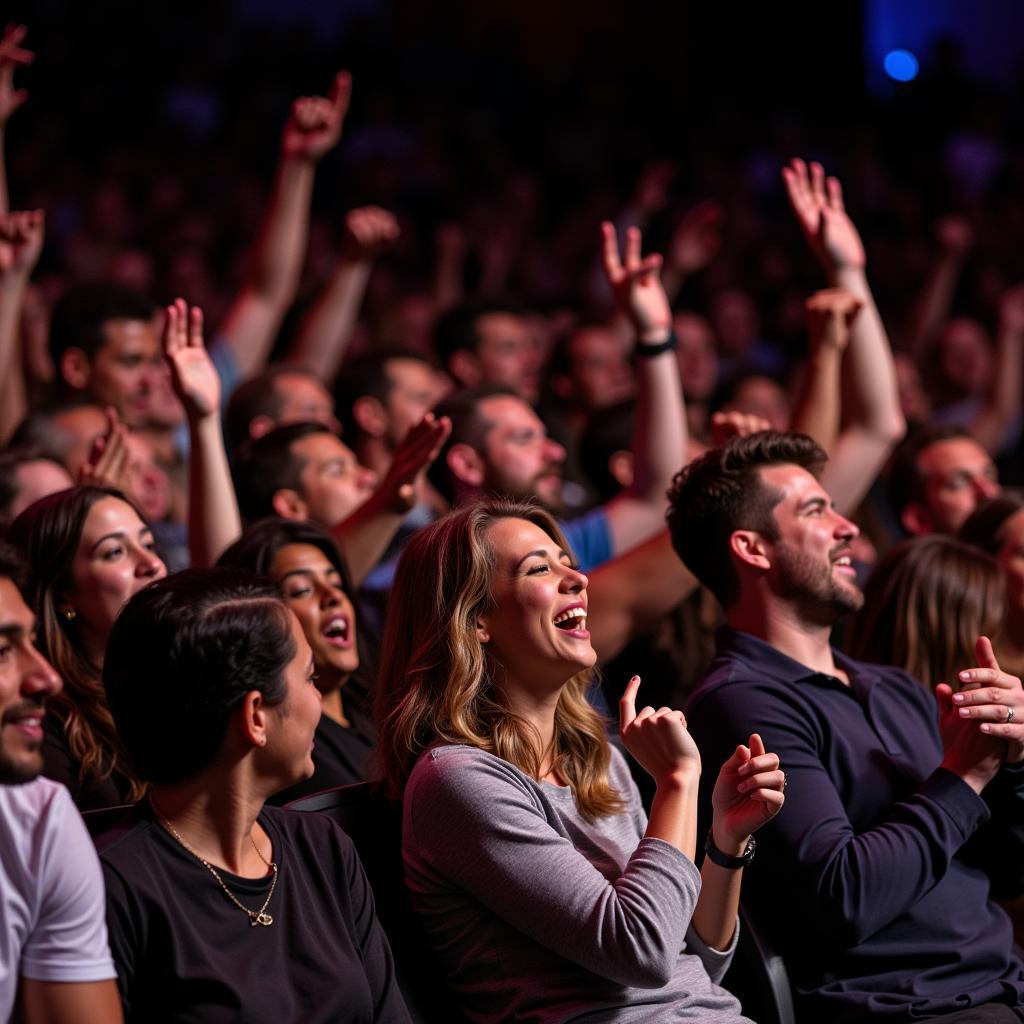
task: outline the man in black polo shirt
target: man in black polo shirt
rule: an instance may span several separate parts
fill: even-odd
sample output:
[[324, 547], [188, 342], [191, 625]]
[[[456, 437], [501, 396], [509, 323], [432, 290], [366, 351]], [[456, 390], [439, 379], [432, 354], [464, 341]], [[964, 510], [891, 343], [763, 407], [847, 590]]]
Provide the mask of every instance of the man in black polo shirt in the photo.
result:
[[[1024, 883], [1024, 701], [1020, 680], [999, 671], [987, 641], [978, 641], [979, 667], [961, 675], [963, 698], [940, 686], [938, 704], [920, 683], [900, 670], [853, 662], [830, 648], [830, 629], [840, 617], [863, 603], [848, 556], [857, 528], [837, 513], [817, 478], [826, 456], [808, 437], [766, 431], [711, 451], [679, 474], [670, 493], [669, 523], [677, 552], [694, 574], [718, 596], [727, 616], [716, 659], [688, 705], [688, 722], [708, 764], [728, 754], [734, 736], [757, 731], [779, 755], [789, 783], [786, 807], [766, 828], [744, 889], [758, 916], [783, 950], [804, 1021], [1024, 1021], [1024, 966], [1013, 952], [1010, 922], [989, 897], [1019, 895]], [[708, 817], [711, 779], [702, 784], [702, 815]]]

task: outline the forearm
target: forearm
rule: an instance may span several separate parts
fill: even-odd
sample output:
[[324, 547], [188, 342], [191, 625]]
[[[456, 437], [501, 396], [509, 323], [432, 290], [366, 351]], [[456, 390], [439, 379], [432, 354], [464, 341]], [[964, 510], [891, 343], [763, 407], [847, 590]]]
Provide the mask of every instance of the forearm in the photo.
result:
[[1014, 330], [1003, 327], [999, 332], [991, 387], [985, 405], [970, 427], [971, 435], [992, 454], [997, 453], [1002, 445], [1006, 430], [1015, 417], [1020, 414], [1024, 384], [1024, 359], [1021, 354], [1024, 347], [1024, 336]]
[[[701, 890], [693, 916], [692, 926], [704, 943], [713, 949], [721, 951], [730, 947], [735, 931], [742, 883], [743, 869], [728, 869], [715, 864], [709, 857], [705, 857], [701, 870]], [[742, 855], [746, 845], [745, 841], [739, 848], [719, 848], [728, 855], [738, 857]]]
[[925, 358], [941, 327], [948, 316], [963, 265], [962, 259], [956, 256], [944, 255], [934, 265], [914, 307], [906, 341], [906, 347], [911, 356], [917, 360]]
[[4, 444], [27, 411], [24, 376], [19, 342], [22, 302], [28, 280], [21, 275], [12, 274], [0, 281], [0, 444]]
[[189, 547], [193, 567], [207, 567], [212, 565], [223, 550], [241, 535], [242, 529], [241, 521], [223, 440], [219, 414], [215, 413], [190, 422], [189, 526]]
[[121, 1024], [123, 1019], [122, 1008], [115, 981], [79, 982], [46, 982], [22, 977], [19, 987], [22, 1013], [20, 1019], [26, 1024], [82, 1024], [87, 1021], [102, 1021], [106, 1024]]
[[339, 263], [330, 281], [304, 320], [295, 342], [285, 357], [285, 361], [305, 367], [327, 382], [336, 378], [350, 340], [366, 290], [372, 267], [371, 261], [343, 262]]
[[841, 414], [840, 378], [843, 354], [837, 346], [826, 343], [818, 346], [813, 352], [795, 402], [791, 427], [792, 431], [806, 434], [814, 440], [828, 453], [832, 452], [839, 433]]
[[672, 845], [691, 861], [696, 861], [697, 800], [699, 788], [699, 768], [678, 772], [658, 781], [644, 837], [648, 839], [659, 839]]
[[392, 504], [372, 496], [349, 516], [331, 528], [331, 533], [344, 554], [354, 585], [358, 587], [384, 554], [405, 518], [407, 511], [397, 511]]
[[10, 211], [8, 185], [6, 167], [6, 129], [4, 124], [0, 123], [0, 214], [7, 213]]

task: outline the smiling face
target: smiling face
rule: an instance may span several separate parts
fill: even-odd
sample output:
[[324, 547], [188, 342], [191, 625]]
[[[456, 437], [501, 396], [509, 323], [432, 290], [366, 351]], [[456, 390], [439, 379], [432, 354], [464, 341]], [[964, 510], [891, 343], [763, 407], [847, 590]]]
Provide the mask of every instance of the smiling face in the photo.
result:
[[319, 678], [317, 682], [321, 692], [328, 692], [340, 685], [358, 668], [359, 660], [356, 642], [356, 627], [353, 606], [344, 590], [341, 574], [320, 549], [310, 544], [289, 544], [277, 551], [270, 568], [270, 575], [281, 586], [288, 604], [300, 623], [314, 657]]
[[981, 501], [996, 496], [1000, 489], [996, 466], [986, 450], [970, 437], [954, 437], [932, 443], [920, 452], [917, 462], [918, 470], [924, 481], [925, 500], [923, 506], [915, 506], [910, 510], [917, 513], [909, 517], [905, 509], [902, 517], [904, 525], [912, 535], [933, 532], [955, 534]]
[[781, 493], [782, 497], [773, 510], [778, 535], [765, 541], [769, 562], [769, 582], [773, 592], [792, 605], [806, 622], [817, 625], [831, 625], [843, 615], [859, 609], [863, 603], [863, 594], [857, 586], [850, 553], [852, 541], [859, 535], [857, 527], [834, 510], [831, 499], [811, 473], [796, 465], [780, 465], [763, 468], [759, 474], [763, 484]]
[[111, 405], [116, 408], [122, 422], [131, 427], [145, 426], [149, 420], [163, 367], [160, 345], [152, 324], [148, 321], [121, 319], [114, 319], [104, 324], [103, 330], [105, 342], [96, 352], [89, 369], [87, 390], [102, 405]]
[[87, 514], [76, 554], [70, 568], [70, 585], [58, 602], [61, 611], [73, 610], [75, 624], [89, 655], [99, 664], [102, 660], [102, 654], [115, 619], [130, 597], [152, 581], [166, 575], [166, 567], [156, 553], [152, 532], [130, 505], [118, 498], [111, 496], [97, 500]]
[[479, 618], [478, 633], [491, 659], [499, 669], [499, 684], [511, 702], [520, 693], [555, 695], [571, 677], [595, 665], [596, 657], [586, 625], [587, 578], [572, 566], [570, 557], [541, 527], [522, 519], [501, 519], [488, 529], [486, 537], [495, 559], [491, 582], [492, 608]]
[[41, 750], [43, 735], [42, 728], [45, 700], [61, 690], [60, 678], [35, 646], [35, 617], [26, 605], [18, 589], [9, 578], [0, 578], [0, 785], [13, 785], [30, 781], [39, 774], [43, 766]]

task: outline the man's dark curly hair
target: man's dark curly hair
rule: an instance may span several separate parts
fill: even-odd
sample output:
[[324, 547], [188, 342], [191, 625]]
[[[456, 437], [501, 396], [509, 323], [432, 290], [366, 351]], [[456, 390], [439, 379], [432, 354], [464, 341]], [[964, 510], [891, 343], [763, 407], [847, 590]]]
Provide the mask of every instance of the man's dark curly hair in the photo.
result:
[[817, 477], [827, 460], [825, 452], [810, 438], [802, 434], [763, 431], [744, 438], [736, 438], [723, 447], [712, 449], [685, 467], [675, 477], [669, 491], [668, 523], [675, 551], [702, 584], [712, 591], [725, 609], [739, 597], [739, 580], [730, 557], [730, 537], [737, 529], [755, 530], [774, 540], [778, 536], [773, 510], [781, 499], [781, 493], [763, 482], [758, 471], [769, 466], [791, 464], [802, 467]]

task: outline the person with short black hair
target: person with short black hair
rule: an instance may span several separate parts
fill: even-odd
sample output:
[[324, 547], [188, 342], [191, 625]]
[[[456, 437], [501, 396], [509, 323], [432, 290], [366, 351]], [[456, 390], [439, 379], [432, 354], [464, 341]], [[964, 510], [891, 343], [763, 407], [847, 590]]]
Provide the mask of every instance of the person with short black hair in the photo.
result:
[[[941, 682], [933, 694], [903, 670], [853, 661], [830, 647], [831, 627], [863, 603], [849, 553], [858, 528], [838, 513], [817, 478], [825, 462], [823, 451], [807, 437], [765, 431], [711, 450], [679, 473], [670, 493], [669, 525], [678, 555], [722, 603], [729, 626], [719, 634], [717, 657], [687, 705], [690, 727], [706, 760], [730, 751], [736, 734], [755, 727], [778, 755], [799, 801], [790, 801], [764, 831], [758, 850], [762, 870], [752, 872], [747, 894], [787, 962], [802, 1020], [813, 1021], [1017, 1020], [1024, 1002], [1024, 964], [1014, 951], [1010, 921], [991, 898], [1012, 898], [1024, 887], [1024, 693], [1019, 679], [1001, 670], [986, 637], [976, 641], [974, 664], [959, 673], [960, 692]], [[704, 783], [701, 795], [701, 822], [710, 820], [711, 792]]]
[[97, 841], [107, 885], [107, 921], [127, 1021], [200, 1020], [207, 1022], [356, 1021], [407, 1022], [409, 1018], [395, 980], [389, 945], [375, 917], [372, 895], [350, 839], [326, 817], [264, 807], [268, 797], [312, 774], [312, 744], [321, 709], [312, 653], [299, 624], [273, 584], [236, 569], [186, 570], [140, 591], [124, 609], [111, 635], [103, 671], [108, 701], [133, 768], [150, 786], [147, 796]]

